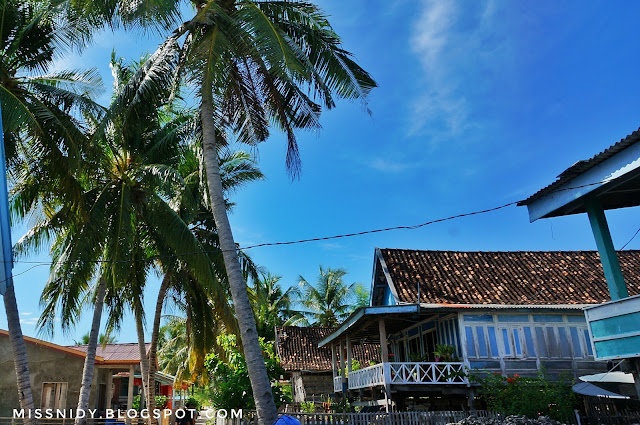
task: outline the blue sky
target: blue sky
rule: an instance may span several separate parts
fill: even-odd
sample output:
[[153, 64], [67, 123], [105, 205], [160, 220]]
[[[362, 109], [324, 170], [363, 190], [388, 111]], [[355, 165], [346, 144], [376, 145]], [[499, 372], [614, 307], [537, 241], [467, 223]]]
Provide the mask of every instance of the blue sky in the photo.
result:
[[[640, 4], [636, 2], [575, 1], [491, 2], [398, 0], [393, 2], [368, 0], [324, 0], [319, 2], [347, 47], [380, 84], [369, 99], [370, 117], [359, 104], [342, 103], [322, 116], [323, 129], [316, 133], [299, 133], [303, 170], [300, 181], [290, 182], [284, 169], [285, 139], [276, 133], [258, 149], [259, 164], [268, 179], [243, 188], [233, 198], [237, 205], [231, 217], [236, 239], [241, 245], [292, 240], [401, 225], [412, 225], [443, 217], [488, 208], [525, 198], [547, 184], [574, 162], [596, 154], [640, 126], [640, 81], [637, 77], [640, 45], [635, 29]], [[582, 215], [529, 222], [526, 209], [514, 206], [492, 213], [442, 223], [411, 231], [398, 231], [290, 246], [260, 248], [248, 251], [259, 264], [281, 277], [285, 286], [296, 284], [298, 275], [315, 281], [319, 265], [347, 268], [347, 281], [370, 284], [374, 247], [455, 250], [563, 250], [596, 249], [586, 216]], [[125, 58], [136, 58], [158, 46], [159, 38], [120, 33], [102, 33], [81, 56], [68, 56], [58, 62], [59, 68], [99, 67], [107, 88], [102, 99], [107, 102], [111, 80], [107, 65], [112, 48]], [[34, 320], [39, 314], [38, 298], [47, 276], [47, 267], [38, 267], [15, 278], [24, 334], [36, 336]], [[618, 248], [629, 240], [640, 226], [633, 209], [608, 212], [614, 242]], [[70, 344], [89, 329], [90, 312], [69, 336], [57, 331], [52, 341]], [[118, 337], [120, 342], [135, 341], [135, 329], [125, 328]], [[151, 286], [147, 303], [151, 307], [156, 286]], [[0, 311], [0, 328], [7, 328], [4, 312]], [[16, 273], [26, 270], [29, 264], [17, 264]], [[627, 247], [640, 248], [640, 236]]]

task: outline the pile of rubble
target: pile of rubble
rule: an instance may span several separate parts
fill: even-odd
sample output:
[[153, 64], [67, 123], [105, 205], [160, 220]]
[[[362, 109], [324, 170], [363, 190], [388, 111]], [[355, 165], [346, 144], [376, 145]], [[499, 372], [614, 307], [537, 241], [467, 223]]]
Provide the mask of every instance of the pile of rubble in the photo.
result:
[[448, 424], [451, 425], [563, 425], [563, 424], [550, 418], [545, 416], [541, 416], [537, 419], [532, 419], [524, 416], [512, 415], [502, 418], [491, 418], [471, 416], [461, 421], [454, 424]]

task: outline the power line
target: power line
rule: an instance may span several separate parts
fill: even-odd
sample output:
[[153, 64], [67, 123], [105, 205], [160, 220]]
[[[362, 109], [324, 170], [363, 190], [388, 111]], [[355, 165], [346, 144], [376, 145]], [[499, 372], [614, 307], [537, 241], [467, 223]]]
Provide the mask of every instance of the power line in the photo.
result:
[[624, 250], [624, 249], [629, 243], [633, 241], [638, 234], [639, 232], [640, 234], [640, 228], [638, 228], [634, 234], [619, 250]]
[[[501, 205], [496, 207], [459, 214], [432, 220], [416, 225], [408, 225], [396, 226], [328, 236], [308, 238], [289, 241], [271, 242], [256, 244], [238, 248], [233, 251], [242, 250], [246, 250], [263, 247], [274, 246], [281, 246], [336, 239], [345, 238], [398, 230], [415, 230], [430, 225], [465, 217], [483, 214], [503, 209], [526, 201], [527, 200], [518, 200]], [[160, 255], [142, 259], [112, 260], [77, 260], [69, 263], [88, 262], [98, 264], [110, 263], [109, 264], [141, 262], [139, 261], [150, 262], [163, 259], [184, 257], [194, 255], [223, 253], [228, 251], [222, 250], [203, 250], [177, 254]], [[64, 262], [40, 262], [15, 260], [14, 263], [29, 264], [36, 264], [36, 265], [14, 276], [18, 276], [38, 266], [47, 265], [60, 264]], [[555, 189], [551, 193], [577, 189], [595, 185], [608, 183], [608, 180], [571, 187]], [[639, 228], [636, 234], [640, 232]]]

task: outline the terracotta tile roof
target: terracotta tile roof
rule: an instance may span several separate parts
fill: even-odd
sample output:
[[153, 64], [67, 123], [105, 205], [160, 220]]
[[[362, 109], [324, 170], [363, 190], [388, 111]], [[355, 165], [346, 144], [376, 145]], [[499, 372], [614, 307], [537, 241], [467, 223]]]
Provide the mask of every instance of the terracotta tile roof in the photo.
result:
[[[421, 303], [542, 305], [575, 304], [592, 304], [610, 301], [610, 297], [597, 251], [513, 252], [481, 252], [425, 251], [394, 249], [380, 249], [382, 255], [401, 302], [416, 303], [418, 282], [420, 286]], [[621, 268], [631, 296], [640, 294], [640, 251], [619, 251]]]
[[[276, 328], [276, 341], [279, 355], [283, 368], [287, 371], [309, 370], [314, 371], [332, 371], [332, 355], [330, 346], [319, 348], [318, 343], [333, 332], [336, 328], [322, 327], [304, 327], [286, 326]], [[370, 361], [380, 362], [379, 344], [353, 344], [353, 356], [363, 367], [368, 365]]]
[[[140, 355], [138, 345], [137, 343], [119, 343], [115, 344], [108, 344], [103, 348], [102, 344], [97, 346], [96, 355], [102, 357], [105, 363], [109, 363], [136, 364], [140, 362]], [[87, 345], [78, 345], [74, 346], [70, 346], [69, 348], [85, 352], [87, 351]], [[151, 343], [147, 342], [146, 347], [147, 353]]]
[[592, 168], [632, 145], [640, 141], [640, 128], [603, 151], [586, 160], [580, 160], [561, 173], [554, 182], [532, 195], [528, 198], [518, 203], [519, 206], [526, 205], [555, 190], [567, 182], [579, 175]]

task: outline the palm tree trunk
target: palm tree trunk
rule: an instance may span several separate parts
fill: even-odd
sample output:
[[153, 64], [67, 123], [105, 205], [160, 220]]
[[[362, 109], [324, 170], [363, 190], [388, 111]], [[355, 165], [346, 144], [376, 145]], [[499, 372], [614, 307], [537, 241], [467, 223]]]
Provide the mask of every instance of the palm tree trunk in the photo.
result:
[[[106, 283], [104, 278], [100, 278], [96, 297], [92, 325], [89, 338], [83, 371], [82, 382], [78, 403], [78, 410], [86, 411], [89, 406], [89, 401], [95, 366], [96, 351], [97, 347], [106, 288]], [[86, 417], [76, 417], [75, 421], [75, 425], [84, 425], [86, 422]]]
[[[142, 317], [142, 307], [138, 303], [135, 308], [135, 316], [138, 344], [140, 355], [140, 362], [143, 388], [145, 399], [155, 396], [149, 388], [155, 388], [155, 382], [153, 381], [153, 385], [149, 387], [149, 365], [146, 351], [146, 347]], [[146, 408], [151, 409], [152, 407], [147, 404]], [[133, 377], [129, 378], [133, 380]]]
[[249, 376], [255, 401], [259, 425], [273, 425], [278, 416], [261, 348], [259, 343], [254, 316], [247, 291], [247, 287], [243, 275], [225, 206], [219, 166], [219, 160], [216, 147], [216, 131], [213, 119], [213, 99], [211, 82], [205, 80], [202, 86], [201, 113], [201, 121], [203, 136], [203, 154], [209, 194], [225, 265], [241, 336]]
[[7, 281], [7, 287], [4, 296], [4, 301], [7, 318], [9, 336], [13, 354], [17, 383], [20, 408], [25, 410], [24, 425], [36, 425], [37, 421], [31, 418], [27, 418], [26, 412], [34, 410], [34, 405], [31, 388], [26, 349], [21, 329], [19, 316], [12, 278]]
[[[148, 356], [149, 370], [147, 380], [147, 388], [154, 388], [155, 382], [154, 378], [156, 370], [156, 358], [160, 324], [163, 305], [170, 281], [170, 275], [168, 272], [164, 277], [159, 290], [157, 300], [155, 312], [150, 346]], [[155, 407], [155, 397], [147, 392], [147, 405], [151, 412]], [[158, 421], [152, 416], [151, 423], [154, 424]]]

